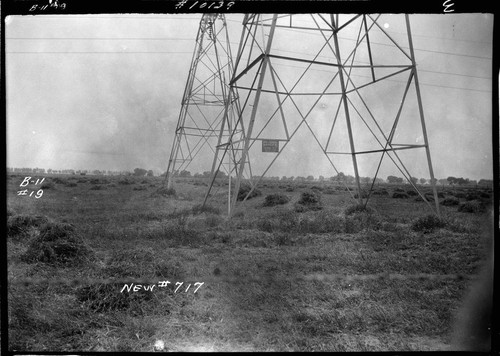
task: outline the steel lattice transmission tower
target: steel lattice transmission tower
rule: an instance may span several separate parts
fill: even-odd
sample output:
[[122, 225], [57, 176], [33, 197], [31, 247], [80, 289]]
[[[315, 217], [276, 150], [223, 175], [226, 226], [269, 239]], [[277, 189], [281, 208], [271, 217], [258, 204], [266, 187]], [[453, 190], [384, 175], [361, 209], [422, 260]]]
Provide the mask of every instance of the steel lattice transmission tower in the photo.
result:
[[[360, 204], [368, 204], [378, 174], [389, 169], [396, 170], [403, 175], [425, 202], [439, 215], [439, 208], [421, 97], [409, 19], [408, 15], [341, 15], [335, 14], [279, 15], [249, 14], [244, 17], [241, 39], [230, 84], [229, 99], [238, 90], [242, 104], [238, 109], [238, 123], [244, 127], [243, 135], [237, 138], [229, 137], [225, 142], [228, 149], [243, 138], [243, 149], [239, 160], [233, 161], [236, 178], [229, 211], [236, 205], [238, 192], [243, 180], [255, 188], [279, 157], [287, 154], [285, 148], [294, 144], [293, 138], [303, 131], [310, 133], [309, 138], [299, 140], [303, 147], [295, 148], [287, 158], [288, 165], [310, 165], [321, 157], [314, 156], [305, 161], [299, 159], [302, 150], [314, 146], [319, 147], [322, 159], [341, 177], [337, 166], [349, 166], [354, 174], [354, 182], [350, 187], [344, 182], [351, 195]], [[435, 208], [413, 180], [409, 170], [415, 170], [423, 168], [432, 185]], [[245, 176], [247, 162], [251, 162], [255, 172], [260, 165], [260, 176]], [[360, 168], [371, 178], [371, 182], [360, 176]], [[217, 151], [214, 161], [222, 162]], [[250, 152], [254, 161], [248, 158]]]
[[[211, 162], [212, 157], [217, 157], [218, 144], [226, 137], [242, 134], [242, 130], [237, 128], [233, 107], [237, 101], [237, 95], [233, 94], [229, 100], [229, 80], [234, 70], [228, 32], [225, 17], [221, 14], [204, 14], [201, 19], [196, 39], [196, 43], [182, 100], [182, 104], [178, 120], [166, 175], [167, 187], [172, 187], [175, 176], [187, 168], [197, 156], [206, 155], [196, 163]], [[217, 166], [222, 172], [229, 173], [227, 165], [222, 164]], [[217, 163], [223, 163], [216, 160], [213, 164], [204, 166], [208, 172]], [[212, 153], [207, 156], [207, 152]]]

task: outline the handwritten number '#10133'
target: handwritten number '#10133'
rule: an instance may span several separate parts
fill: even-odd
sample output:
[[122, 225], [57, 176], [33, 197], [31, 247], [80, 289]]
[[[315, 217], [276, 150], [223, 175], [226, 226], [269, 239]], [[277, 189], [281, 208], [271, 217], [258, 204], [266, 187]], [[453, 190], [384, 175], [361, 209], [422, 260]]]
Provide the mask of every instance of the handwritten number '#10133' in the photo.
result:
[[222, 8], [225, 4], [226, 6], [226, 10], [227, 10], [234, 5], [234, 1], [229, 1], [226, 5], [224, 1], [214, 1], [210, 2], [204, 1], [195, 1], [191, 4], [188, 4], [188, 0], [181, 0], [175, 4], [175, 9], [179, 9], [184, 7], [186, 5], [191, 5], [187, 8], [190, 9], [196, 8], [201, 9], [205, 8], [214, 10]]

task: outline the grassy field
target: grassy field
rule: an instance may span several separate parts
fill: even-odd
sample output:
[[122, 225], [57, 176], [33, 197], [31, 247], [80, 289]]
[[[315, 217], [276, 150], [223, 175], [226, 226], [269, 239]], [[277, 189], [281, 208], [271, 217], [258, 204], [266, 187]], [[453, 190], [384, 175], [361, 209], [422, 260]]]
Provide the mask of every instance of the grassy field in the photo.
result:
[[[358, 210], [345, 189], [321, 183], [309, 184], [266, 183], [259, 188], [261, 194], [240, 204], [231, 220], [226, 219], [226, 187], [222, 185], [213, 195], [208, 206], [200, 208], [206, 187], [202, 182], [186, 180], [175, 184], [175, 192], [164, 189], [162, 178], [70, 176], [46, 177], [43, 184], [27, 186], [28, 195], [17, 195], [25, 175], [9, 175], [8, 180], [8, 213], [9, 349], [23, 351], [153, 351], [156, 340], [164, 341], [163, 351], [393, 351], [448, 350], [455, 313], [488, 252], [488, 220], [492, 194], [489, 189], [439, 188], [443, 219], [434, 219], [427, 204], [414, 196], [408, 186], [379, 185], [366, 210]], [[132, 283], [154, 287], [150, 290], [129, 291], [123, 287]], [[29, 194], [41, 188], [44, 194], [39, 198]]]

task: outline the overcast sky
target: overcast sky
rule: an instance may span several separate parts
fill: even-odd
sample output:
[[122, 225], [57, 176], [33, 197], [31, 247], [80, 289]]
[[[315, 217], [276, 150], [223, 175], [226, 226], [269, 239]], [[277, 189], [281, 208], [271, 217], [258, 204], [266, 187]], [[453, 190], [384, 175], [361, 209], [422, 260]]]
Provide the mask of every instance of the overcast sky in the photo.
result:
[[[137, 167], [163, 172], [167, 165], [201, 15], [121, 14], [123, 15], [11, 16], [6, 19], [7, 163], [8, 167], [37, 167], [57, 169], [85, 169], [132, 170]], [[489, 14], [449, 14], [445, 15], [410, 15], [425, 114], [434, 169], [436, 178], [445, 178], [451, 175], [473, 179], [492, 178], [492, 61], [493, 16]], [[300, 150], [290, 148], [287, 156], [270, 171], [271, 175], [336, 175], [327, 164], [312, 164], [321, 151], [310, 149], [310, 137], [297, 138]], [[228, 14], [227, 19], [234, 55], [240, 38], [242, 14]], [[427, 177], [425, 163], [415, 167], [417, 177]], [[370, 175], [369, 163], [360, 162], [360, 175]], [[194, 164], [191, 172], [210, 170], [210, 165]], [[397, 37], [400, 30], [388, 23], [387, 31]], [[339, 166], [339, 170], [349, 173], [351, 168]], [[278, 48], [286, 48], [288, 43], [277, 43]], [[383, 110], [385, 104], [381, 102], [375, 110]]]

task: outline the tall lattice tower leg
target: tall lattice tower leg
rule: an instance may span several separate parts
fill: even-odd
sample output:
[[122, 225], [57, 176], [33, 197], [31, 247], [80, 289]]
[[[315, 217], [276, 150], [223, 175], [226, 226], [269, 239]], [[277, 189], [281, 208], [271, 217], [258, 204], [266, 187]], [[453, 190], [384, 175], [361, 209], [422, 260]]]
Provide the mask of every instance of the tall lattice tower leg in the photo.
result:
[[[166, 176], [167, 187], [172, 187], [175, 177], [187, 174], [187, 169], [192, 163], [197, 165], [196, 170], [205, 170], [205, 174], [210, 171], [211, 166], [206, 164], [212, 159], [222, 138], [228, 135], [225, 116], [229, 109], [227, 105], [229, 89], [228, 83], [233, 71], [233, 64], [228, 31], [224, 14], [204, 14], [201, 18], [194, 51], [182, 100], [181, 107], [167, 169]], [[222, 165], [221, 172], [228, 172], [227, 165]]]
[[[244, 17], [242, 37], [235, 61], [235, 68], [230, 84], [230, 90], [238, 89], [242, 105], [238, 112], [238, 122], [242, 122], [243, 132], [240, 138], [230, 138], [228, 142], [243, 142], [240, 160], [235, 163], [235, 181], [231, 204], [235, 207], [240, 184], [248, 179], [255, 188], [280, 157], [293, 166], [309, 168], [322, 161], [340, 177], [351, 195], [359, 204], [367, 205], [379, 174], [401, 174], [427, 204], [439, 215], [439, 206], [432, 166], [408, 15], [343, 15], [329, 14], [283, 15], [249, 14]], [[432, 185], [435, 207], [417, 184], [410, 170], [422, 177], [427, 176]], [[257, 175], [244, 176], [245, 168], [250, 161]], [[314, 146], [319, 154], [304, 158], [303, 152]], [[338, 167], [347, 168], [354, 176], [339, 171]], [[308, 136], [296, 140], [304, 131]]]

